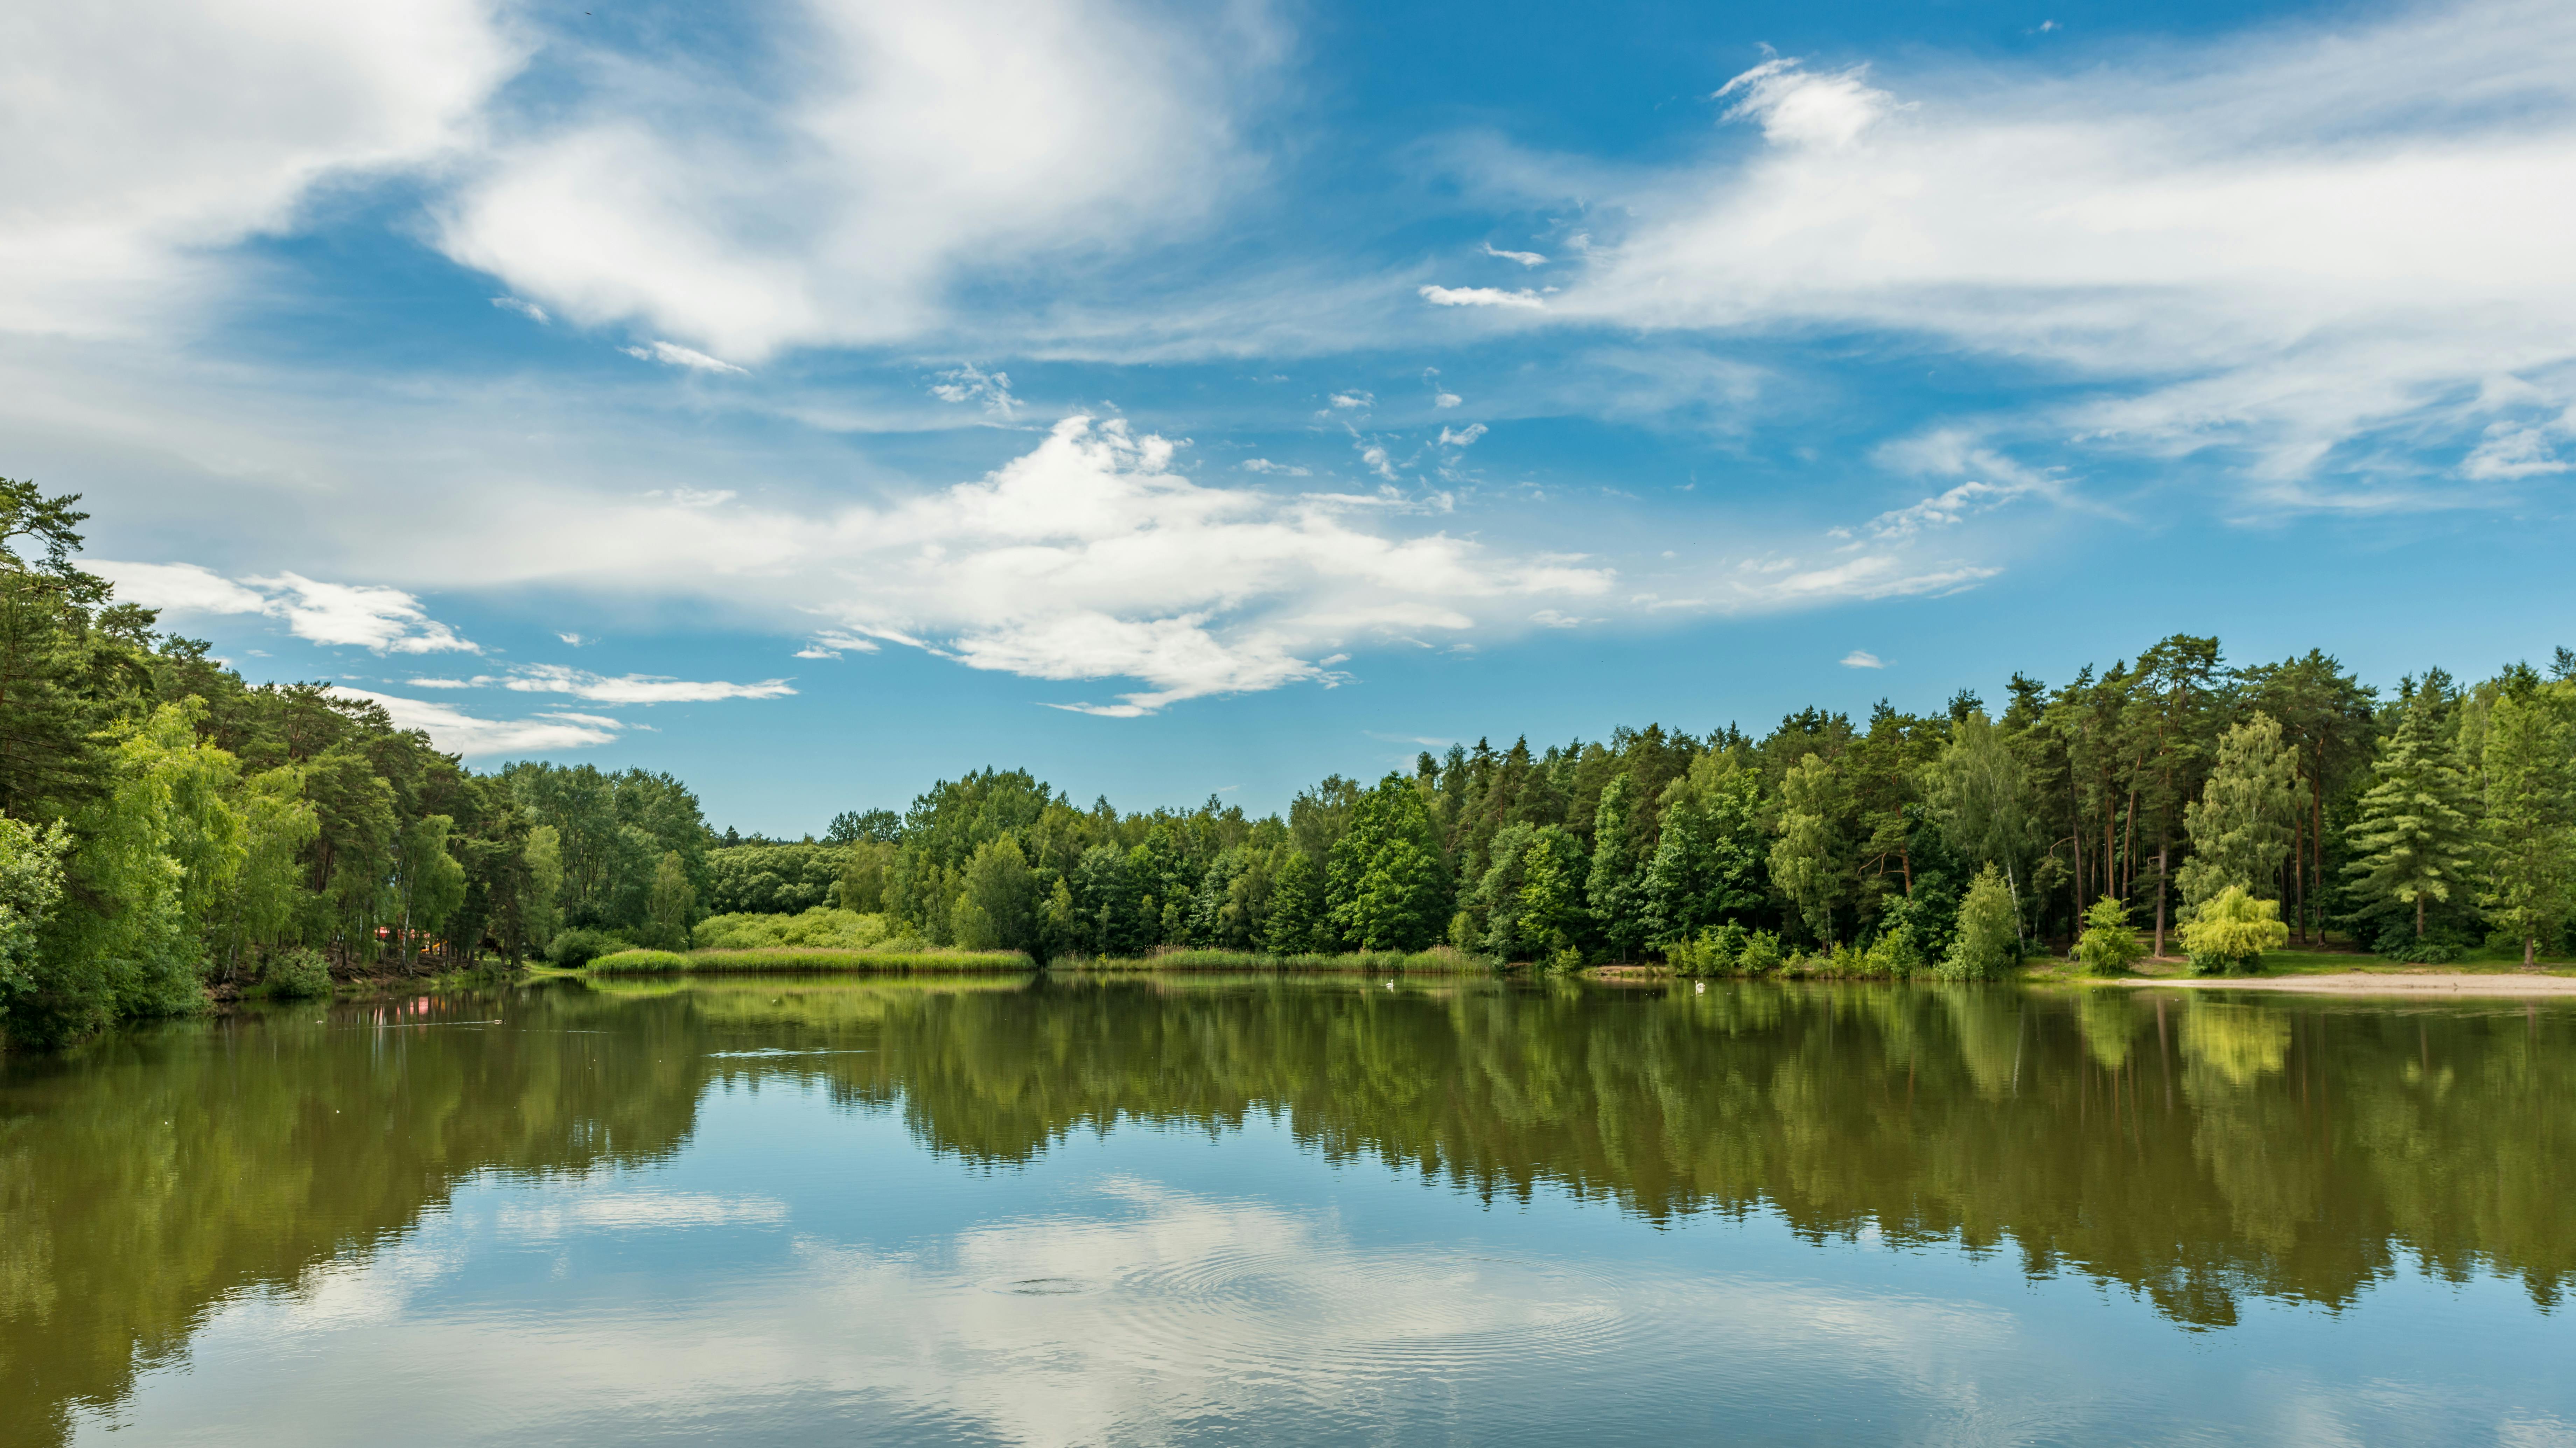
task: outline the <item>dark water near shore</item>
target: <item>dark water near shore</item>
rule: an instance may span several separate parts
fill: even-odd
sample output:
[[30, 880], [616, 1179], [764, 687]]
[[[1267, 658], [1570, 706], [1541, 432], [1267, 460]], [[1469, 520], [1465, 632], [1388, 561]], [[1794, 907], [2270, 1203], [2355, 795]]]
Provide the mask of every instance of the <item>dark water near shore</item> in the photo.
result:
[[0, 1069], [0, 1442], [300, 1443], [745, 1442], [2433, 1443], [2576, 1446], [2576, 1340], [2566, 1299], [2576, 1248], [2576, 1008], [2547, 1002], [2397, 1003], [2154, 992], [1750, 985], [1527, 990], [1481, 982], [1265, 981], [850, 983], [770, 980], [515, 989], [182, 1024]]

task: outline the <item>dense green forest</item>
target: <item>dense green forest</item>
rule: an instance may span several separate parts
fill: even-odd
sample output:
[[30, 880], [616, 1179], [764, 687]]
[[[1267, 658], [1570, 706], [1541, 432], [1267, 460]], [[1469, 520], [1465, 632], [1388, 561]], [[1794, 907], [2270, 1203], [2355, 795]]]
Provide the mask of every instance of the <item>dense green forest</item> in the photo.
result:
[[2215, 638], [2178, 636], [2054, 687], [2016, 673], [1995, 705], [1963, 690], [1933, 713], [1799, 711], [1757, 739], [1732, 725], [1698, 736], [1655, 725], [1547, 747], [1456, 747], [1372, 782], [1330, 776], [1264, 819], [1213, 799], [1196, 810], [1086, 808], [1024, 771], [987, 769], [933, 785], [904, 812], [845, 810], [818, 839], [783, 842], [713, 832], [691, 790], [670, 775], [526, 762], [477, 773], [364, 702], [315, 683], [253, 686], [79, 568], [78, 500], [0, 481], [0, 1027], [23, 1044], [74, 1040], [121, 1018], [188, 1012], [219, 990], [324, 991], [332, 976], [709, 944], [1016, 949], [1037, 958], [1140, 955], [1171, 946], [1283, 955], [1453, 947], [1468, 957], [1554, 966], [1661, 958], [1681, 970], [1992, 977], [2033, 951], [2069, 944], [2105, 968], [2187, 947], [2209, 966], [2331, 930], [2388, 954], [2433, 961], [2470, 948], [2553, 949], [2567, 923], [2576, 786], [2576, 654], [2465, 686], [2435, 668], [2383, 696], [2322, 653], [2231, 669]]

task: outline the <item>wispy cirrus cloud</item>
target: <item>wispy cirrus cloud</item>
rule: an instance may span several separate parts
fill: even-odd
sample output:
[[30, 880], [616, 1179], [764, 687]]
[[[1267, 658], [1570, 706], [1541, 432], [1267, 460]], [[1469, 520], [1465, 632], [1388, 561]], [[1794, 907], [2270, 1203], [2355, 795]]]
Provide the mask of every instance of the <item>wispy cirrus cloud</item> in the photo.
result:
[[293, 635], [317, 644], [364, 648], [378, 654], [481, 653], [480, 647], [429, 615], [416, 595], [390, 587], [317, 581], [292, 572], [233, 580], [195, 564], [160, 564], [94, 559], [88, 566], [115, 584], [120, 599], [177, 614], [261, 614], [284, 621]]
[[440, 750], [473, 758], [518, 753], [532, 754], [605, 745], [618, 738], [619, 722], [598, 716], [556, 714], [516, 720], [494, 720], [471, 715], [451, 705], [334, 685], [327, 691], [342, 698], [375, 703], [384, 708], [398, 728], [423, 730]]

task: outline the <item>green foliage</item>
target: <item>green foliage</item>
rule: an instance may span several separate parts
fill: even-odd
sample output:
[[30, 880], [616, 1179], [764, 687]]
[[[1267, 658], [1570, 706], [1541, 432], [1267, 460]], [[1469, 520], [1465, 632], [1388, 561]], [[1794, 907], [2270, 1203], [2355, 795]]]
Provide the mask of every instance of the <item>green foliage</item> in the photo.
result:
[[328, 997], [332, 991], [332, 980], [327, 961], [320, 952], [304, 946], [290, 946], [273, 952], [262, 962], [258, 987], [262, 994], [282, 999], [310, 999]]
[[825, 838], [830, 844], [843, 846], [863, 842], [891, 846], [900, 841], [903, 819], [892, 810], [872, 809], [865, 811], [844, 811], [836, 815], [830, 823]]
[[[1441, 844], [1419, 789], [1399, 775], [1390, 773], [1355, 803], [1347, 831], [1329, 848], [1326, 876], [1326, 914], [1338, 936], [1363, 950], [1419, 951], [1441, 938], [1449, 913], [1449, 891]], [[1563, 883], [1569, 898], [1580, 886], [1575, 879]]]
[[691, 941], [691, 923], [695, 914], [696, 896], [680, 854], [670, 850], [659, 861], [647, 898], [647, 921], [634, 934], [645, 946], [669, 950], [684, 947]]
[[1051, 967], [1086, 972], [1284, 972], [1383, 975], [1429, 974], [1436, 975], [1482, 974], [1492, 971], [1492, 964], [1466, 952], [1442, 945], [1418, 952], [1369, 952], [1284, 954], [1192, 949], [1159, 951], [1144, 957], [1106, 957], [1070, 956], [1050, 963]]
[[1756, 930], [1748, 936], [1736, 956], [1736, 970], [1741, 974], [1758, 977], [1774, 974], [1783, 967], [1784, 957], [1778, 936], [1774, 932]]
[[2292, 847], [2295, 828], [2308, 806], [2307, 792], [2277, 721], [2258, 710], [2249, 721], [2230, 728], [2219, 740], [2216, 759], [2202, 798], [2185, 805], [2186, 827], [2196, 852], [2178, 874], [2186, 919], [2203, 902], [2231, 886], [2250, 890], [2275, 880]]
[[885, 915], [817, 907], [796, 915], [754, 914], [748, 913], [712, 916], [698, 923], [691, 935], [699, 949], [807, 948], [866, 949], [885, 943], [891, 932]]
[[1790, 901], [1808, 932], [1820, 942], [1834, 939], [1838, 917], [1858, 888], [1848, 821], [1853, 818], [1848, 781], [1821, 753], [1807, 755], [1782, 778], [1779, 835], [1768, 857], [1770, 877]]
[[0, 815], [0, 1007], [33, 985], [38, 972], [40, 943], [60, 901], [63, 889], [64, 859], [75, 843], [60, 821], [41, 829], [21, 820]]
[[1589, 919], [1580, 888], [1588, 873], [1580, 840], [1559, 826], [1518, 824], [1501, 831], [1491, 843], [1492, 863], [1465, 901], [1470, 919], [1485, 921], [1479, 937], [1484, 952], [1501, 960], [1542, 961], [1572, 947]]
[[2127, 974], [2148, 951], [2129, 921], [2127, 908], [2114, 898], [2105, 895], [2087, 913], [2085, 931], [2075, 946], [2074, 956], [2086, 975], [2113, 976]]
[[1909, 924], [1899, 923], [1881, 932], [1863, 955], [1860, 964], [1860, 973], [1868, 976], [1895, 979], [1905, 979], [1928, 970], [1930, 961]]
[[585, 963], [593, 974], [702, 973], [844, 973], [913, 974], [948, 972], [1020, 972], [1032, 969], [1035, 963], [1020, 952], [943, 949], [899, 949], [759, 948], [678, 952], [630, 948], [601, 954]]
[[1644, 890], [1645, 924], [1652, 940], [1674, 941], [1756, 910], [1762, 905], [1766, 849], [1759, 819], [1756, 778], [1749, 770], [1736, 766], [1730, 755], [1711, 752], [1694, 761], [1689, 774], [1668, 787], [1660, 837], [1647, 869]]
[[2571, 762], [2570, 708], [2576, 687], [2562, 682], [2518, 699], [2508, 694], [2495, 699], [2489, 711], [2483, 757], [2486, 786], [2479, 836], [2487, 884], [2479, 899], [2490, 920], [2510, 934], [2528, 966], [2553, 939], [2569, 913], [2571, 854], [2576, 854], [2576, 762]]
[[2285, 945], [2289, 928], [2279, 920], [2279, 902], [2253, 898], [2243, 887], [2231, 886], [2203, 904], [2193, 920], [2182, 926], [2182, 938], [2196, 974], [2244, 973], [2260, 970], [2262, 954]]
[[600, 956], [629, 949], [631, 944], [619, 935], [588, 927], [573, 927], [558, 934], [552, 943], [549, 953], [552, 962], [559, 967], [570, 969], [581, 968]]
[[1959, 907], [1957, 934], [1950, 949], [1935, 969], [1944, 980], [1997, 980], [2019, 964], [2021, 948], [2017, 916], [2009, 888], [1994, 864], [1985, 865], [1973, 879]]
[[987, 841], [976, 850], [963, 877], [959, 896], [951, 915], [957, 945], [969, 951], [1009, 950], [1038, 956], [1043, 948], [1037, 927], [1039, 902], [1035, 880], [1016, 841], [1006, 836]]
[[743, 844], [712, 849], [706, 853], [706, 887], [702, 899], [711, 913], [793, 913], [833, 903], [834, 891], [841, 890], [845, 906], [852, 887], [843, 883], [861, 857], [877, 865], [874, 881], [859, 881], [860, 889], [870, 889], [868, 909], [882, 902], [883, 866], [892, 854], [892, 846], [873, 842], [860, 851], [840, 844]]
[[2355, 856], [2345, 870], [2367, 914], [2412, 913], [2415, 937], [2425, 936], [2429, 905], [2452, 900], [2471, 864], [2473, 828], [2469, 813], [2472, 801], [2448, 725], [2446, 703], [2434, 682], [2428, 681], [2402, 705], [2397, 730], [2383, 743], [2372, 768], [2372, 783], [2359, 802], [2359, 816], [2346, 832]]
[[1616, 958], [1624, 960], [1640, 955], [1653, 926], [1647, 914], [1648, 878], [1654, 852], [1650, 817], [1630, 774], [1623, 771], [1603, 789], [1596, 810], [1585, 897], [1590, 918]]

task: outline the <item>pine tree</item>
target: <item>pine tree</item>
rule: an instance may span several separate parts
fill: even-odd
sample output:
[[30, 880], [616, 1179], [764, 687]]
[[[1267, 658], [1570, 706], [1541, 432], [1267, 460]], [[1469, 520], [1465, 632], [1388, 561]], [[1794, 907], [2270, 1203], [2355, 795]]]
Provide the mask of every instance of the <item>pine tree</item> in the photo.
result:
[[2415, 939], [2423, 939], [2429, 904], [2450, 901], [2469, 869], [2472, 831], [2470, 791], [2444, 718], [2444, 702], [2438, 685], [2431, 680], [2409, 693], [2396, 731], [2382, 745], [2373, 766], [2374, 782], [2359, 801], [2358, 817], [2346, 833], [2355, 857], [2344, 870], [2367, 909], [2403, 908], [2412, 910]]
[[2525, 965], [2534, 964], [2541, 940], [2552, 933], [2568, 911], [2571, 846], [2576, 848], [2576, 768], [2571, 767], [2566, 685], [2518, 700], [2510, 695], [2497, 698], [2490, 709], [2484, 754], [2485, 810], [2479, 829], [2488, 885], [2479, 902], [2521, 939]]

